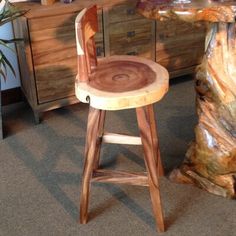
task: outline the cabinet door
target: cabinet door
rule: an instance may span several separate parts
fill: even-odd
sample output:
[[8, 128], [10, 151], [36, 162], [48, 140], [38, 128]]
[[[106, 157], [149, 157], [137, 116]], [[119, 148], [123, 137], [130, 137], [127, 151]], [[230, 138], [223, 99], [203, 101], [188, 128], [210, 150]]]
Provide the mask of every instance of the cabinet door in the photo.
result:
[[104, 18], [105, 52], [105, 56], [116, 55], [138, 55], [147, 58], [155, 60], [155, 21], [149, 20], [144, 18], [136, 13], [134, 1], [126, 4], [120, 5], [115, 5], [110, 8], [104, 8]]
[[154, 37], [153, 32], [155, 28], [154, 23], [144, 19], [142, 20], [136, 20], [128, 22], [122, 22], [109, 25], [110, 29], [109, 35], [106, 40], [109, 40], [109, 47], [107, 51], [106, 50], [107, 55], [137, 55], [154, 60], [155, 54], [155, 50], [154, 46], [155, 46], [153, 38]]
[[176, 21], [157, 22], [156, 33], [156, 61], [168, 69], [168, 71], [175, 75], [180, 75], [192, 68], [192, 69], [201, 62], [204, 52], [205, 30], [205, 25], [198, 23], [187, 23], [182, 21], [174, 20]]
[[[71, 13], [73, 14], [68, 14], [39, 18], [34, 18], [29, 20], [29, 29], [31, 41], [32, 54], [33, 60], [38, 103], [40, 104], [53, 101], [75, 95], [74, 94], [74, 82], [77, 71], [77, 59], [76, 50], [75, 31], [74, 24], [77, 13]], [[99, 50], [101, 56], [103, 52], [103, 43], [101, 17], [101, 12], [100, 15], [100, 31], [97, 35], [96, 40]]]
[[104, 10], [108, 13], [106, 16], [107, 19], [106, 19], [109, 24], [121, 22], [131, 21], [132, 20], [143, 19], [145, 18], [136, 12], [136, 7], [137, 1], [126, 1], [126, 3], [120, 4], [112, 4], [112, 6], [108, 7], [104, 7]]

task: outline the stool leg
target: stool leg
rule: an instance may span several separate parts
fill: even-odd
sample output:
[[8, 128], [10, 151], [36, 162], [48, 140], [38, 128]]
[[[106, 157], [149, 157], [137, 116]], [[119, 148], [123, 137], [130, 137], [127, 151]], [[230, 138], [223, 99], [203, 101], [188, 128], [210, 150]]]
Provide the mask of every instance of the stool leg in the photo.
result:
[[151, 105], [147, 106], [147, 107], [150, 119], [151, 132], [153, 143], [155, 154], [156, 157], [157, 155], [157, 167], [159, 176], [164, 176], [164, 170], [162, 164], [161, 158], [160, 155], [159, 142], [157, 132], [157, 128], [155, 118], [154, 109], [153, 105]]
[[98, 169], [100, 160], [100, 155], [102, 139], [103, 134], [104, 130], [105, 118], [106, 112], [105, 110], [101, 110], [100, 116], [99, 116], [98, 133], [97, 145], [96, 146], [95, 155], [94, 170]]
[[96, 160], [96, 155], [95, 155], [97, 143], [99, 126], [99, 118], [101, 114], [101, 110], [100, 110], [90, 107], [88, 118], [87, 129], [87, 134], [85, 152], [85, 160], [83, 174], [82, 184], [81, 188], [80, 205], [80, 222], [83, 224], [87, 223], [88, 213], [89, 196], [90, 188], [90, 182], [92, 177], [93, 171], [94, 163]]
[[143, 107], [139, 108], [136, 108], [136, 111], [139, 129], [143, 147], [144, 151], [145, 162], [148, 174], [148, 178], [149, 184], [150, 194], [153, 207], [154, 214], [156, 221], [158, 231], [163, 232], [164, 232], [164, 222], [162, 210], [160, 194], [159, 187], [157, 163], [158, 162], [157, 157], [155, 154], [155, 142], [153, 142], [153, 136], [155, 132], [152, 131], [152, 126], [150, 120], [150, 111], [152, 110], [151, 105]]

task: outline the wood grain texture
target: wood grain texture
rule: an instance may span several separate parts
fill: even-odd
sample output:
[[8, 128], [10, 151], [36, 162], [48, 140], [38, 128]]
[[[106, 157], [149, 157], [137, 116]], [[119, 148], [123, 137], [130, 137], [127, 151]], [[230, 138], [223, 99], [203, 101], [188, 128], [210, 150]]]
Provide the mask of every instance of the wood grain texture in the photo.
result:
[[[98, 89], [91, 86], [90, 87], [90, 83], [76, 82], [76, 95], [79, 100], [85, 103], [90, 103], [90, 105], [96, 108], [106, 110], [112, 110], [125, 109], [137, 107], [142, 106], [156, 102], [160, 100], [164, 96], [168, 89], [168, 84], [169, 80], [168, 73], [164, 68], [153, 62], [149, 60], [143, 58], [132, 56], [111, 56], [113, 57], [105, 58], [100, 61], [100, 65], [106, 64], [112, 62], [127, 61], [144, 64], [148, 65], [153, 72], [154, 72], [156, 76], [154, 81], [146, 86], [132, 91], [116, 92], [111, 92]], [[122, 85], [125, 87], [125, 84]]]
[[135, 145], [141, 145], [141, 138], [139, 137], [133, 136], [122, 134], [109, 133], [105, 132], [102, 138], [102, 141], [105, 143], [114, 143], [118, 144]]
[[56, 0], [41, 0], [41, 4], [46, 6], [54, 4]]
[[104, 129], [106, 115], [106, 111], [105, 110], [101, 110], [99, 117], [98, 130], [98, 135], [96, 148], [95, 153], [95, 158], [94, 165], [93, 169], [96, 170], [99, 168], [100, 161], [100, 157], [101, 147], [103, 139]]
[[204, 53], [204, 44], [206, 31], [206, 27], [204, 24], [184, 22], [179, 20], [172, 20], [168, 21], [156, 21], [156, 62], [157, 62], [169, 70], [168, 71], [172, 72], [187, 68], [191, 68], [191, 67], [201, 63]]
[[236, 38], [235, 11], [236, 1], [192, 1], [192, 4], [186, 4], [181, 9], [174, 5], [168, 5], [168, 1], [160, 5], [160, 1], [153, 1], [143, 0], [138, 7], [142, 13], [148, 17], [153, 17], [159, 20], [164, 20], [164, 18], [177, 18], [186, 21], [195, 21], [202, 20], [211, 21], [206, 40], [205, 56], [201, 66], [198, 69], [196, 77], [197, 107], [198, 123], [195, 129], [195, 140], [187, 151], [185, 160], [178, 170], [173, 171], [170, 178], [176, 181], [186, 183], [193, 183], [214, 194], [232, 198], [236, 198], [236, 110], [236, 62], [235, 58]]
[[77, 58], [78, 63], [77, 70], [78, 70], [77, 77], [77, 81], [82, 82], [87, 82], [89, 81], [89, 77], [92, 72], [93, 69], [97, 67], [97, 59], [95, 51], [95, 47], [94, 38], [95, 35], [98, 30], [97, 9], [96, 5], [93, 6], [87, 9], [86, 8], [81, 11], [76, 17], [75, 23], [76, 39], [77, 54], [78, 60]]
[[14, 21], [13, 24], [14, 36], [17, 38], [24, 38], [24, 43], [22, 43], [16, 44], [19, 65], [21, 78], [21, 88], [24, 94], [28, 99], [28, 101], [32, 108], [35, 109], [37, 105], [37, 91], [34, 79], [34, 73], [33, 60], [31, 54], [31, 48], [30, 35], [28, 31], [28, 22], [26, 18], [25, 17], [21, 17]]
[[[29, 21], [29, 27], [31, 31], [31, 42], [33, 58], [34, 62], [35, 76], [38, 95], [38, 100], [40, 104], [42, 103], [54, 101], [56, 99], [62, 99], [74, 95], [74, 80], [77, 71], [76, 67], [77, 63], [77, 57], [75, 48], [76, 46], [74, 28], [74, 22], [77, 14], [73, 13], [71, 14], [65, 14], [64, 17], [60, 16], [53, 16], [33, 19]], [[99, 22], [101, 26], [101, 16]], [[100, 36], [102, 31], [99, 32]]]
[[153, 129], [156, 128], [154, 122], [154, 114], [152, 105], [145, 107], [137, 108], [137, 117], [142, 143], [144, 150], [147, 172], [141, 173], [98, 169], [98, 163], [100, 151], [103, 129], [104, 125], [105, 111], [100, 110], [90, 107], [88, 119], [87, 130], [85, 153], [85, 158], [80, 201], [80, 222], [83, 224], [87, 223], [88, 215], [88, 209], [90, 188], [91, 182], [99, 182], [115, 184], [126, 184], [142, 186], [149, 186], [154, 213], [157, 224], [157, 228], [160, 232], [164, 232], [164, 219], [163, 219], [161, 203], [158, 178], [160, 174], [160, 165], [161, 165], [159, 152], [158, 141], [156, 133]]
[[143, 88], [148, 86], [153, 83], [156, 79], [156, 75], [154, 71], [147, 65], [140, 62], [134, 61], [118, 60], [120, 61], [112, 61], [102, 64], [91, 74], [90, 78], [89, 85], [94, 88], [102, 91], [118, 93], [121, 92], [126, 92]]
[[[185, 35], [185, 41], [189, 38], [188, 45], [177, 43], [184, 41], [176, 39], [182, 37], [176, 32], [172, 42], [167, 38], [161, 41], [161, 33], [159, 29], [155, 29], [156, 25], [156, 21], [146, 19], [136, 12], [136, 6], [137, 0], [75, 0], [70, 4], [64, 4], [59, 1], [55, 2], [53, 5], [43, 6], [38, 2], [26, 2], [14, 3], [21, 9], [29, 10], [20, 24], [15, 24], [14, 30], [18, 34], [20, 30], [22, 34], [15, 37], [25, 37], [25, 44], [18, 47], [18, 53], [20, 68], [22, 89], [27, 100], [33, 109], [35, 113], [41, 112], [65, 105], [68, 105], [76, 102], [74, 90], [74, 80], [76, 72], [76, 47], [74, 27], [74, 21], [76, 16], [81, 9], [86, 8], [93, 4], [98, 4], [98, 13], [99, 31], [95, 36], [95, 40], [97, 55], [101, 57], [117, 54], [128, 55], [138, 55], [149, 59], [156, 60], [169, 69], [171, 77], [192, 73], [199, 61], [198, 58], [201, 42], [194, 39], [187, 34], [187, 30], [181, 35]], [[156, 33], [161, 43], [155, 42], [155, 37]], [[188, 48], [194, 46], [194, 51], [190, 51]], [[178, 49], [180, 46], [183, 50], [183, 55]], [[176, 52], [168, 56], [171, 51]]]
[[[97, 29], [96, 14], [97, 16], [96, 6], [82, 11], [76, 18], [76, 37], [78, 60], [78, 71], [76, 85], [76, 94], [79, 100], [86, 103], [89, 103], [90, 107], [87, 127], [87, 133], [85, 149], [85, 161], [83, 175], [80, 203], [80, 222], [83, 224], [87, 222], [88, 216], [88, 209], [90, 186], [91, 181], [110, 183], [138, 185], [145, 186], [149, 186], [153, 208], [158, 230], [164, 232], [164, 222], [162, 212], [158, 178], [163, 172], [160, 157], [154, 113], [152, 104], [162, 98], [168, 90], [168, 72], [161, 66], [147, 59], [131, 56], [119, 56], [106, 58], [97, 64], [92, 62], [97, 60], [92, 46], [92, 53], [90, 54], [90, 48], [93, 37]], [[102, 141], [123, 143], [127, 136], [108, 134], [104, 133], [105, 110], [119, 110], [128, 108], [136, 108], [138, 124], [140, 131], [141, 140], [144, 150], [147, 174], [107, 170], [98, 170], [101, 145]], [[128, 143], [140, 144], [140, 139], [132, 137], [132, 142], [126, 141]], [[148, 104], [145, 108], [143, 106]]]
[[[129, 3], [130, 1], [124, 0], [75, 0], [70, 4], [64, 4], [63, 2], [57, 1], [52, 5], [47, 6], [43, 6], [38, 2], [23, 2], [13, 3], [18, 7], [27, 10], [28, 10], [26, 16], [28, 19], [35, 18], [39, 18], [46, 17], [54, 15], [58, 15], [70, 13], [74, 12], [78, 12], [78, 10], [81, 10], [85, 8], [89, 8], [91, 6], [95, 4], [97, 5], [99, 10], [104, 6], [108, 6], [106, 7], [112, 6]], [[131, 0], [131, 2], [137, 3], [137, 0]]]
[[139, 0], [137, 6], [138, 12], [148, 18], [157, 20], [162, 21], [169, 19], [179, 19], [184, 21], [193, 22], [198, 21], [221, 22], [235, 22], [235, 17], [236, 13], [235, 10], [236, 2], [229, 0], [222, 1], [216, 0], [217, 1], [195, 0], [191, 0], [191, 3], [187, 4], [175, 4], [170, 0], [165, 1], [155, 0]]
[[147, 173], [138, 173], [121, 171], [107, 170], [97, 170], [93, 172], [93, 176], [92, 181], [97, 182], [109, 183], [118, 184], [125, 184], [143, 186], [148, 186], [148, 182]]
[[101, 111], [90, 107], [88, 118], [87, 129], [86, 145], [85, 154], [85, 159], [81, 189], [80, 202], [80, 223], [85, 224], [87, 223], [88, 217], [88, 206], [89, 202], [90, 184], [96, 159], [97, 140], [99, 137], [98, 132], [99, 134], [99, 118], [101, 114]]
[[159, 176], [164, 176], [164, 168], [163, 168], [161, 159], [160, 154], [159, 141], [157, 133], [157, 127], [155, 117], [154, 108], [153, 106], [149, 106], [148, 105], [147, 110], [149, 116], [149, 120], [151, 135], [152, 136], [153, 148], [154, 156], [156, 156], [157, 160], [156, 164], [157, 163], [156, 167], [158, 171]]
[[150, 59], [155, 60], [155, 22], [143, 18], [135, 12], [134, 1], [130, 1], [132, 2], [126, 4], [110, 8], [104, 7], [104, 31], [106, 54], [107, 56], [116, 55], [136, 55], [144, 57]]
[[181, 173], [189, 177], [195, 183], [208, 191], [221, 196], [235, 198], [236, 196], [236, 183], [235, 179], [236, 173], [236, 76], [235, 78], [236, 70], [235, 50], [236, 40], [236, 30], [235, 23], [214, 23], [208, 34], [205, 60], [199, 69], [196, 78], [197, 104], [197, 109], [199, 120], [197, 127], [195, 129], [196, 137], [195, 141], [191, 146], [186, 155], [186, 159], [184, 163], [180, 168]]
[[107, 13], [107, 18], [106, 20], [111, 24], [117, 23], [130, 21], [137, 20], [143, 20], [143, 17], [139, 14], [137, 13], [136, 8], [137, 1], [124, 1], [114, 7], [114, 5], [108, 6], [105, 5], [104, 11], [105, 10], [108, 14]]
[[156, 221], [158, 231], [163, 232], [165, 231], [163, 214], [162, 211], [161, 201], [158, 177], [159, 179], [159, 171], [158, 162], [160, 165], [157, 155], [157, 139], [158, 138], [154, 137], [155, 132], [151, 129], [153, 128], [150, 122], [151, 118], [150, 116], [150, 112], [153, 108], [149, 107], [153, 105], [150, 105], [146, 107], [136, 108], [137, 117], [139, 129], [143, 147], [146, 167], [147, 169], [149, 186], [151, 199], [153, 207], [154, 214]]

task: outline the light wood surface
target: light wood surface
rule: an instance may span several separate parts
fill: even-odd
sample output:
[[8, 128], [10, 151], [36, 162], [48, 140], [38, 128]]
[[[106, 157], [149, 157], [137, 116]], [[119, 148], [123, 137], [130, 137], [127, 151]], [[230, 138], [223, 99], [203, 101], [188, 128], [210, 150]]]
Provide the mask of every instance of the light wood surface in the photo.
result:
[[92, 175], [93, 173], [94, 163], [96, 163], [96, 153], [97, 139], [99, 138], [98, 134], [99, 126], [99, 116], [101, 115], [101, 111], [90, 107], [90, 110], [87, 123], [87, 131], [85, 160], [83, 174], [83, 178], [81, 187], [80, 202], [80, 223], [85, 224], [87, 223], [88, 217], [88, 213], [89, 195]]
[[104, 36], [105, 44], [106, 56], [117, 55], [136, 55], [144, 57], [155, 61], [155, 22], [148, 20], [144, 18], [140, 15], [136, 13], [136, 1], [130, 1], [120, 5], [114, 6], [107, 6], [103, 7], [104, 23]]
[[[114, 56], [106, 58], [98, 63], [94, 47], [94, 35], [98, 31], [97, 22], [97, 12], [96, 5], [80, 12], [76, 18], [75, 24], [78, 61], [78, 71], [76, 85], [76, 94], [79, 100], [90, 105], [87, 127], [87, 133], [85, 149], [85, 159], [82, 183], [81, 187], [80, 210], [80, 222], [83, 224], [87, 223], [90, 188], [91, 181], [118, 184], [127, 184], [145, 186], [149, 187], [154, 214], [157, 225], [157, 230], [161, 232], [165, 230], [160, 196], [159, 183], [158, 179], [160, 175], [164, 175], [159, 152], [159, 145], [153, 108], [153, 103], [160, 100], [164, 96], [168, 89], [168, 72], [163, 67], [152, 61], [140, 57], [130, 56]], [[100, 150], [102, 142], [122, 144], [131, 144], [138, 145], [142, 144], [144, 151], [144, 157], [146, 165], [147, 173], [139, 173], [120, 171], [103, 170], [99, 169]], [[105, 111], [110, 110], [119, 110], [129, 108], [136, 108], [137, 119], [140, 132], [140, 138], [124, 135], [109, 133], [104, 132]]]
[[157, 127], [155, 118], [155, 114], [153, 106], [149, 106], [146, 108], [148, 113], [149, 118], [149, 122], [152, 139], [153, 145], [153, 154], [156, 159], [157, 159], [156, 163], [156, 167], [158, 171], [158, 175], [160, 176], [164, 176], [164, 171], [160, 155], [159, 138], [158, 140]]
[[56, 0], [41, 0], [41, 4], [43, 5], [47, 5], [46, 6], [54, 4]]
[[122, 134], [108, 133], [104, 133], [102, 139], [103, 142], [106, 143], [113, 143], [122, 144], [137, 145], [141, 145], [141, 138], [139, 137], [127, 135]]
[[[76, 48], [74, 28], [74, 23], [75, 17], [80, 10], [95, 3], [98, 5], [99, 21], [99, 32], [95, 35], [96, 52], [99, 57], [114, 55], [136, 55], [156, 61], [168, 69], [171, 77], [174, 77], [194, 72], [196, 66], [199, 62], [203, 48], [201, 36], [205, 30], [200, 27], [194, 30], [195, 34], [192, 36], [191, 24], [181, 27], [181, 34], [176, 31], [175, 22], [166, 30], [167, 26], [166, 23], [160, 24], [152, 20], [147, 19], [137, 13], [136, 8], [137, 0], [75, 0], [69, 4], [65, 4], [57, 0], [53, 5], [44, 6], [37, 2], [26, 2], [14, 3], [18, 8], [29, 10], [21, 22], [22, 24], [16, 25], [14, 29], [16, 37], [25, 37], [24, 49], [23, 44], [18, 49], [22, 89], [27, 100], [33, 109], [35, 117], [39, 117], [42, 112], [66, 105], [72, 104], [78, 102], [75, 96], [74, 87], [74, 80], [77, 69], [75, 64], [76, 60]], [[185, 43], [183, 43], [182, 37], [184, 37]], [[190, 46], [195, 50], [189, 50]]]
[[204, 46], [206, 29], [206, 25], [197, 23], [191, 23], [174, 19], [176, 20], [162, 21], [163, 22], [157, 21], [156, 24], [156, 62], [157, 62], [165, 67], [171, 72], [177, 71], [182, 69], [182, 73], [184, 74], [184, 68], [190, 68], [195, 65], [201, 63], [204, 53]]
[[[235, 186], [236, 182], [234, 176], [236, 172], [236, 138], [235, 134], [236, 126], [236, 80], [235, 74], [236, 70], [235, 51], [235, 23], [215, 23], [212, 27], [208, 34], [206, 50], [206, 60], [199, 69], [196, 79], [197, 105], [197, 110], [199, 119], [198, 124], [195, 129], [196, 139], [189, 149], [186, 155], [186, 160], [180, 168], [181, 173], [188, 177], [194, 183], [212, 193], [226, 197], [235, 198], [236, 194]], [[172, 178], [182, 181], [183, 177], [176, 172], [173, 172]]]
[[137, 118], [139, 128], [144, 152], [144, 157], [147, 171], [148, 175], [148, 180], [150, 192], [151, 199], [153, 207], [154, 214], [156, 221], [158, 231], [163, 232], [165, 231], [164, 220], [162, 210], [161, 200], [159, 186], [159, 174], [158, 174], [160, 167], [158, 167], [159, 162], [157, 154], [158, 148], [155, 134], [152, 125], [153, 121], [154, 123], [152, 114], [149, 112], [153, 109], [152, 104], [148, 106], [139, 108], [136, 108]]
[[236, 182], [235, 178], [236, 172], [236, 75], [235, 45], [236, 41], [235, 13], [236, 1], [198, 1], [192, 0], [192, 4], [176, 5], [170, 5], [156, 1], [143, 0], [138, 7], [145, 16], [161, 20], [170, 18], [179, 19], [186, 21], [193, 21], [205, 20], [210, 22], [205, 45], [205, 56], [203, 61], [197, 72], [195, 81], [197, 97], [197, 108], [198, 122], [195, 131], [195, 140], [187, 151], [185, 160], [179, 168], [173, 171], [170, 177], [172, 180], [184, 183], [193, 183], [210, 192], [222, 196], [232, 198], [236, 198]]
[[193, 22], [199, 21], [218, 22], [235, 22], [235, 18], [236, 12], [235, 13], [236, 2], [231, 0], [218, 1], [218, 0], [214, 1], [198, 0], [191, 0], [190, 3], [185, 4], [179, 3], [174, 3], [169, 0], [165, 1], [155, 0], [139, 0], [137, 6], [139, 12], [146, 17], [157, 20], [162, 21], [169, 19], [179, 19], [184, 21]]
[[106, 111], [105, 110], [101, 110], [99, 118], [98, 131], [97, 146], [96, 144], [95, 157], [94, 165], [93, 169], [96, 170], [99, 168], [100, 161], [100, 157], [101, 147], [103, 141], [104, 129], [106, 115]]
[[99, 170], [94, 171], [92, 181], [95, 182], [109, 183], [118, 184], [125, 184], [141, 186], [149, 186], [148, 181], [147, 173], [138, 173], [121, 171], [107, 170], [101, 170], [97, 169]]
[[[116, 92], [106, 91], [103, 89], [98, 89], [88, 83], [80, 82], [76, 82], [76, 90], [75, 88], [77, 98], [82, 102], [86, 103], [90, 103], [90, 106], [100, 109], [110, 110], [127, 109], [142, 106], [156, 102], [160, 100], [168, 90], [168, 72], [162, 67], [154, 62], [146, 59], [133, 56], [111, 56], [113, 57], [105, 58], [99, 62], [102, 64], [106, 64], [112, 62], [127, 61], [140, 63], [149, 66], [150, 70], [155, 74], [155, 80], [151, 83], [138, 89], [122, 92]], [[125, 86], [125, 80], [129, 81], [126, 75], [123, 81], [117, 81], [120, 85], [118, 86]], [[112, 77], [118, 75], [123, 74], [123, 70], [115, 75], [112, 74], [112, 71], [109, 71], [113, 76], [107, 79], [112, 79]]]

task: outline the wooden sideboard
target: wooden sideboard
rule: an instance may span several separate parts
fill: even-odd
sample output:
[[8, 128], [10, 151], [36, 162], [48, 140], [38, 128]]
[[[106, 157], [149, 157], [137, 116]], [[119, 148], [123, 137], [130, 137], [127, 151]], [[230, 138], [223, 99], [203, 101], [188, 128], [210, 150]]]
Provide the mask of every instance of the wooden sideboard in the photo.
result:
[[49, 6], [43, 6], [38, 3], [33, 2], [29, 3], [17, 3], [16, 5], [22, 9], [30, 9], [28, 13], [18, 21], [14, 23], [14, 32], [16, 37], [24, 37], [24, 48], [21, 44], [17, 46], [21, 77], [21, 84], [22, 90], [27, 100], [33, 109], [36, 123], [40, 122], [40, 115], [42, 112], [78, 102], [74, 94], [74, 81], [77, 71], [76, 46], [75, 42], [74, 21], [77, 14], [81, 9], [94, 3], [98, 4], [99, 12], [100, 31], [96, 36], [97, 53], [99, 57], [120, 54], [139, 55], [154, 60], [163, 65], [169, 70], [171, 77], [175, 77], [193, 72], [196, 66], [200, 63], [204, 48], [204, 44], [205, 26], [185, 23], [179, 21], [165, 22], [157, 22], [143, 18], [141, 15], [137, 14], [135, 8], [137, 0], [116, 0], [112, 1], [104, 0], [76, 0], [69, 4], [65, 4], [58, 2]]

